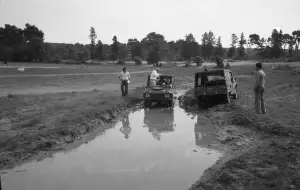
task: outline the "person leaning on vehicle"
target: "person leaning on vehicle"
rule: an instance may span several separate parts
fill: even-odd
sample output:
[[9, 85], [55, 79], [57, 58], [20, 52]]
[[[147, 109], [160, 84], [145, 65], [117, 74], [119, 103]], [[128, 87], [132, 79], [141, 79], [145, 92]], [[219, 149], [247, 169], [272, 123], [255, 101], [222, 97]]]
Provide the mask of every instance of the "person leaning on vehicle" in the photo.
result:
[[263, 95], [265, 91], [265, 76], [266, 76], [263, 70], [262, 69], [262, 63], [258, 62], [260, 63], [256, 63], [256, 71], [254, 75], [255, 77], [255, 84], [254, 88], [255, 96], [255, 110], [256, 114], [265, 114], [266, 112], [264, 101], [264, 99]]
[[158, 68], [154, 70], [153, 70], [150, 76], [150, 85], [151, 87], [155, 87], [156, 85], [156, 83], [160, 75], [158, 72], [159, 72], [159, 68]]
[[128, 94], [128, 87], [130, 76], [130, 74], [127, 70], [126, 72], [126, 68], [124, 67], [122, 72], [119, 73], [118, 76], [121, 81], [121, 87], [122, 97], [126, 97]]

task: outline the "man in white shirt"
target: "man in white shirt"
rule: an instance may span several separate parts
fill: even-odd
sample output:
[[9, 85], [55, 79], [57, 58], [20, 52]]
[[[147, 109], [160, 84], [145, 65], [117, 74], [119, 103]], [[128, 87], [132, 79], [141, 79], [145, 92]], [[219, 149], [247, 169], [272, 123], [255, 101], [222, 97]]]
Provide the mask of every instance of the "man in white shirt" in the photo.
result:
[[155, 87], [156, 85], [157, 80], [160, 75], [158, 72], [159, 72], [159, 68], [155, 69], [157, 70], [153, 70], [150, 76], [150, 85], [151, 87]]
[[264, 101], [264, 97], [263, 96], [265, 89], [265, 78], [266, 76], [263, 70], [262, 69], [262, 62], [261, 64], [260, 62], [256, 64], [256, 71], [254, 77], [255, 75], [255, 84], [254, 88], [255, 96], [255, 110], [256, 114], [265, 114], [266, 112]]
[[126, 97], [128, 94], [128, 87], [130, 76], [130, 74], [127, 70], [126, 72], [126, 68], [124, 67], [122, 72], [119, 73], [118, 76], [121, 81], [121, 87], [122, 97]]

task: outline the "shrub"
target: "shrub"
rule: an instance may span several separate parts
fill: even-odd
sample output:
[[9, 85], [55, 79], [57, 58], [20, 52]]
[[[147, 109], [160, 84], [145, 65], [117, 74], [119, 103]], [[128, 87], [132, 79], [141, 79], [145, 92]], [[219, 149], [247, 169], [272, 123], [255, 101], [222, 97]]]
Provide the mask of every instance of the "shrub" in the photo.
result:
[[134, 61], [136, 65], [141, 65], [142, 63], [142, 59], [138, 56], [137, 56], [133, 58], [133, 62]]
[[116, 64], [121, 65], [125, 65], [125, 61], [123, 60], [119, 60], [119, 62], [118, 60]]
[[226, 69], [230, 69], [231, 67], [231, 65], [227, 62], [226, 66], [225, 67]]
[[295, 62], [300, 61], [300, 55], [295, 55], [293, 56], [288, 58], [287, 61], [288, 62]]
[[233, 57], [233, 60], [238, 60], [238, 61], [242, 60], [246, 60], [245, 56], [243, 56], [237, 55]]
[[285, 65], [279, 64], [275, 66], [274, 69], [275, 70], [292, 70], [293, 69], [290, 65], [284, 64]]
[[202, 66], [202, 65], [204, 61], [202, 58], [203, 57], [197, 56], [195, 59], [195, 61], [197, 65], [198, 66]]
[[61, 60], [57, 59], [56, 60], [55, 58], [54, 63], [59, 64], [61, 63]]
[[220, 68], [224, 68], [224, 64], [223, 59], [222, 57], [217, 56], [215, 60], [216, 62], [217, 67]]
[[16, 95], [9, 93], [7, 94], [7, 98], [12, 98], [16, 97]]

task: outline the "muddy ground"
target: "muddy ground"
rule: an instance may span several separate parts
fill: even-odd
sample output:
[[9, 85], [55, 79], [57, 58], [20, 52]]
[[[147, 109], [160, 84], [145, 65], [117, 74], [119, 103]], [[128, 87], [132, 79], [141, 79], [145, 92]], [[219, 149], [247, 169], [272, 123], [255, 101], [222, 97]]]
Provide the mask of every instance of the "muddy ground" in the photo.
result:
[[[185, 96], [180, 97], [181, 106], [192, 114], [196, 114], [203, 109], [209, 109], [209, 115], [213, 122], [219, 125], [218, 135], [219, 143], [216, 148], [225, 151], [224, 157], [212, 167], [206, 171], [202, 178], [191, 187], [191, 189], [300, 189], [300, 157], [299, 153], [300, 137], [299, 127], [300, 115], [299, 94], [300, 80], [299, 69], [288, 67], [282, 67], [277, 70], [270, 65], [265, 68], [267, 76], [267, 83], [266, 102], [268, 111], [266, 115], [253, 115], [253, 95], [251, 75], [254, 69], [253, 65], [233, 66], [232, 70], [237, 77], [239, 85], [239, 99], [228, 105], [212, 105], [207, 108], [198, 108], [190, 90]], [[145, 83], [145, 79], [148, 73], [138, 73], [133, 75], [129, 96], [126, 100], [120, 97], [118, 80], [114, 74], [101, 75], [57, 76], [34, 76], [1, 78], [0, 85], [4, 96], [0, 98], [1, 105], [0, 132], [0, 169], [9, 168], [40, 157], [41, 153], [46, 153], [54, 150], [58, 147], [67, 143], [71, 143], [98, 128], [105, 127], [103, 124], [113, 122], [126, 113], [127, 109], [134, 109], [140, 101], [141, 89], [135, 87], [140, 87]], [[184, 88], [183, 84], [190, 84], [185, 87], [192, 88], [193, 73], [202, 68], [188, 67], [163, 67], [161, 72], [174, 75], [178, 88]], [[70, 73], [70, 67], [65, 70], [39, 71], [35, 69], [34, 74], [61, 74]], [[121, 67], [96, 68], [102, 72], [118, 72]], [[2, 76], [9, 75], [14, 75], [16, 71], [9, 70], [4, 72]], [[73, 73], [88, 73], [83, 69], [76, 69]], [[140, 71], [146, 69], [131, 67], [129, 71]], [[35, 90], [44, 88], [34, 94]], [[95, 72], [95, 68], [89, 70]]]
[[[209, 109], [212, 120], [220, 124], [219, 131], [219, 147], [225, 147], [225, 156], [216, 164], [205, 172], [202, 178], [190, 188], [191, 190], [222, 189], [278, 189], [282, 190], [287, 189], [300, 189], [300, 129], [299, 125], [300, 121], [300, 79], [299, 70], [286, 67], [272, 69], [266, 68], [267, 79], [266, 92], [266, 102], [268, 114], [264, 115], [257, 115], [253, 113], [254, 108], [253, 103], [254, 99], [252, 91], [253, 85], [249, 75], [238, 76], [239, 88], [239, 99], [228, 105], [219, 105], [210, 107]], [[194, 107], [196, 101], [191, 90], [184, 96], [181, 99], [183, 106], [192, 113], [197, 113], [198, 109]]]

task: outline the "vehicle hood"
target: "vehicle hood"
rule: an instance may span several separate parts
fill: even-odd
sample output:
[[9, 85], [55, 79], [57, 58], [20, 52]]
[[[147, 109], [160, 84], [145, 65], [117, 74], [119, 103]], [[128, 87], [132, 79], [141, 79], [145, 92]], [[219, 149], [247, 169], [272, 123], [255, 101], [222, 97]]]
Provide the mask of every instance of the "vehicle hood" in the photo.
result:
[[151, 93], [149, 92], [154, 93], [169, 93], [173, 90], [171, 88], [167, 88], [157, 87], [146, 87], [145, 90], [145, 92]]

